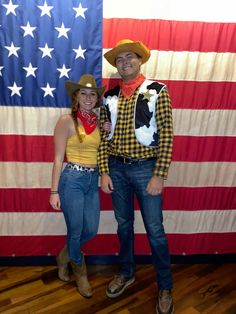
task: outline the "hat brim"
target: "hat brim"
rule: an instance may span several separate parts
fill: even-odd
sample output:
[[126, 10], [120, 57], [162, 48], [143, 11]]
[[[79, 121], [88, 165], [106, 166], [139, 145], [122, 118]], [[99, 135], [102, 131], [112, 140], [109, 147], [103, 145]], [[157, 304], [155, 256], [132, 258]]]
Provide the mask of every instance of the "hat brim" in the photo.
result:
[[120, 53], [125, 52], [131, 51], [135, 53], [140, 56], [142, 60], [142, 64], [143, 64], [148, 61], [148, 60], [150, 57], [150, 51], [146, 46], [141, 43], [143, 42], [134, 42], [130, 43], [125, 43], [110, 50], [105, 53], [104, 56], [109, 63], [113, 66], [116, 67], [116, 58]]
[[84, 89], [90, 89], [94, 90], [101, 96], [104, 92], [106, 88], [106, 86], [100, 87], [101, 88], [90, 87], [79, 84], [72, 81], [66, 81], [65, 85], [66, 89], [66, 92], [71, 96], [72, 96], [74, 92], [79, 91], [77, 90], [84, 88], [82, 89], [86, 88]]

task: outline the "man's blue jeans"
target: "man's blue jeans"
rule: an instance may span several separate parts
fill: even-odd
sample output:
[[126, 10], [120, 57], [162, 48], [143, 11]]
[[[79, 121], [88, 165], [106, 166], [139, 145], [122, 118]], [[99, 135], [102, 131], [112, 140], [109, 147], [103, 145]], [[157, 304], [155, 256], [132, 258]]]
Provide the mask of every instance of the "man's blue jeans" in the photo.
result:
[[125, 164], [110, 156], [109, 163], [109, 168], [114, 190], [112, 194], [112, 198], [115, 215], [118, 225], [118, 235], [120, 242], [120, 252], [119, 256], [120, 262], [120, 274], [128, 278], [132, 277], [135, 271], [134, 250], [134, 194], [136, 194], [151, 249], [153, 261], [157, 276], [156, 278], [159, 289], [163, 290], [172, 288], [172, 279], [170, 257], [168, 249], [168, 244], [163, 226], [162, 203], [162, 199], [161, 195], [154, 196], [150, 195], [146, 192], [147, 184], [152, 176], [155, 160], [140, 161], [132, 164]]
[[64, 215], [67, 228], [67, 242], [69, 254], [72, 261], [79, 265], [82, 265], [82, 255], [80, 250], [83, 245], [97, 234], [99, 222], [100, 208], [100, 203], [98, 187], [98, 171], [92, 172], [78, 171], [71, 169], [65, 168], [61, 175], [59, 185], [59, 192], [62, 210]]

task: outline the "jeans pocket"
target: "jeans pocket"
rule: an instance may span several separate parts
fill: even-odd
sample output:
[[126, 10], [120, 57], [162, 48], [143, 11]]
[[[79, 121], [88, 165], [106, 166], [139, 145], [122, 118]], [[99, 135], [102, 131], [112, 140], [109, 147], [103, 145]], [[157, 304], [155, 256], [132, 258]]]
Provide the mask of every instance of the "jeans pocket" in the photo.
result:
[[150, 171], [149, 170], [153, 171], [155, 164], [155, 160], [146, 160], [148, 161], [144, 161], [139, 164], [140, 165], [138, 166], [144, 170]]
[[116, 159], [112, 157], [110, 157], [109, 160], [108, 165], [109, 163], [109, 168], [117, 164]]

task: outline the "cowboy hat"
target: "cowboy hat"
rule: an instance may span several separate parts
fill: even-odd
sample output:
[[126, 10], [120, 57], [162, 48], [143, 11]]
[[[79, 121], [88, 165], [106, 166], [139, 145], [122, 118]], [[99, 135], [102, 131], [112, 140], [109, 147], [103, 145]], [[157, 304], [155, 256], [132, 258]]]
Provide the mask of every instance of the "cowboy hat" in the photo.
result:
[[97, 87], [96, 81], [93, 75], [89, 74], [85, 74], [81, 76], [79, 82], [77, 83], [74, 82], [69, 80], [65, 82], [66, 92], [71, 96], [72, 96], [74, 92], [82, 88], [87, 88], [95, 90], [101, 96], [105, 90], [106, 86], [101, 87]]
[[135, 53], [140, 56], [142, 60], [142, 64], [148, 61], [148, 60], [150, 56], [150, 50], [140, 41], [134, 41], [127, 39], [123, 39], [118, 42], [114, 48], [108, 51], [104, 54], [104, 56], [109, 63], [113, 66], [116, 67], [116, 58], [120, 53], [125, 52], [131, 51]]

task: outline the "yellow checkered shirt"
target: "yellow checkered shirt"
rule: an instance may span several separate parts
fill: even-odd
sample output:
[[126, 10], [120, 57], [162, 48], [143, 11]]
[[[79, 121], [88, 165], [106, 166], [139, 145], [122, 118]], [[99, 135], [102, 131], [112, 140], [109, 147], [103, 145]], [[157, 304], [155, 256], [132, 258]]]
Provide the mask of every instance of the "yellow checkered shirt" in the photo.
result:
[[154, 147], [148, 147], [141, 144], [136, 138], [134, 128], [134, 109], [138, 94], [138, 88], [135, 93], [129, 98], [124, 98], [122, 94], [120, 94], [118, 102], [118, 115], [114, 134], [111, 140], [107, 140], [107, 133], [102, 129], [103, 124], [107, 119], [106, 111], [105, 107], [101, 107], [100, 118], [101, 143], [98, 152], [98, 163], [100, 175], [105, 173], [109, 174], [108, 159], [109, 155], [116, 155], [127, 156], [133, 158], [141, 158], [158, 157], [152, 174], [166, 179], [172, 156], [173, 137], [172, 114], [171, 101], [168, 92], [164, 88], [157, 99], [155, 116], [159, 135], [159, 143], [158, 148]]

